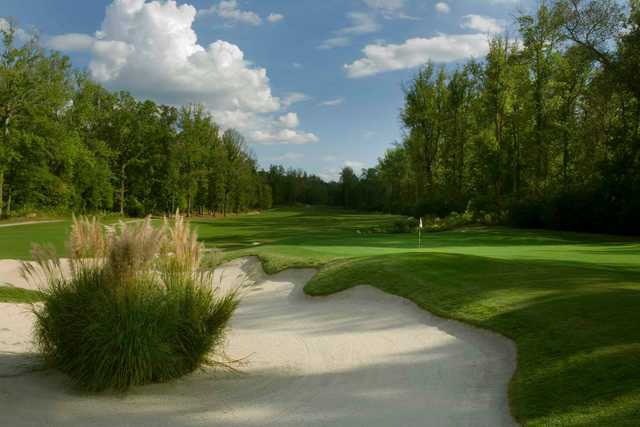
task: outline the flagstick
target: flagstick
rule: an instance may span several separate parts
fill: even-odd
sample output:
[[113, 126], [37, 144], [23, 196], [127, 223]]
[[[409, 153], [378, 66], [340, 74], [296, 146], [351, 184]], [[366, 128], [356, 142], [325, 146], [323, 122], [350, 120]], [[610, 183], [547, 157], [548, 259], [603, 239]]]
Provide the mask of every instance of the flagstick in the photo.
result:
[[423, 226], [422, 219], [423, 218], [420, 218], [419, 227], [419, 248], [421, 248], [421, 231]]

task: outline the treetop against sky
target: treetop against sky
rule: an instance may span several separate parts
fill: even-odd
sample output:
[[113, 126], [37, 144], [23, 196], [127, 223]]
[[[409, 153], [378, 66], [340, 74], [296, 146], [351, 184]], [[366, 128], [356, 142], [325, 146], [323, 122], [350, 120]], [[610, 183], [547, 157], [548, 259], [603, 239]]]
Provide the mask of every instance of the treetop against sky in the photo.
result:
[[515, 12], [532, 7], [534, 0], [347, 0], [300, 1], [282, 0], [190, 0], [186, 1], [102, 0], [79, 2], [72, 0], [5, 0], [0, 8], [0, 16], [16, 19], [20, 30], [17, 36], [26, 38], [29, 30], [39, 31], [44, 45], [69, 55], [76, 66], [87, 70], [93, 79], [113, 90], [128, 90], [135, 96], [171, 105], [202, 102], [221, 126], [236, 128], [245, 135], [263, 166], [274, 163], [303, 168], [326, 179], [336, 179], [341, 168], [347, 164], [355, 169], [373, 165], [391, 143], [401, 138], [398, 114], [403, 102], [401, 83], [410, 79], [417, 67], [428, 61], [452, 65], [474, 57], [482, 57], [488, 52], [487, 35], [509, 31]]

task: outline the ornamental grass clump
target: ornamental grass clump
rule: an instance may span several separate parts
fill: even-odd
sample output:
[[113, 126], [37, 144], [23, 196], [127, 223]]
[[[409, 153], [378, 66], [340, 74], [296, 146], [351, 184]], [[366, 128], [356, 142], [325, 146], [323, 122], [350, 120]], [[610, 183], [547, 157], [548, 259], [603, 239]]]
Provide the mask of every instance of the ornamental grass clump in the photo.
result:
[[116, 390], [123, 391], [132, 386], [166, 381], [180, 377], [205, 365], [224, 364], [222, 346], [228, 322], [238, 304], [238, 292], [223, 292], [213, 284], [212, 273], [200, 270], [203, 247], [180, 214], [174, 220], [166, 220], [161, 227], [153, 227], [149, 218], [143, 221], [106, 227], [94, 219], [74, 219], [69, 241], [69, 259], [63, 263], [51, 250], [41, 247], [33, 249], [36, 263], [22, 265], [25, 277], [42, 285], [44, 303], [34, 308], [36, 316], [36, 343], [48, 364], [68, 374], [75, 384], [88, 391]]

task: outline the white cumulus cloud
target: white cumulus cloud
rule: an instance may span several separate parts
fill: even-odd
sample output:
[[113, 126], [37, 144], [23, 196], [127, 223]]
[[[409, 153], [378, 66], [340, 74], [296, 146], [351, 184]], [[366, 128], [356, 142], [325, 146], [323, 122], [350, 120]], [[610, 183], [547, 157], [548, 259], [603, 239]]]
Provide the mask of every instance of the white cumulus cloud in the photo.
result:
[[[107, 7], [106, 15], [99, 31], [93, 36], [74, 34], [67, 34], [51, 38], [49, 44], [63, 50], [87, 50], [91, 55], [89, 70], [93, 78], [111, 88], [127, 90], [140, 97], [145, 97], [170, 105], [180, 105], [190, 103], [201, 103], [210, 110], [216, 121], [224, 128], [236, 128], [250, 137], [260, 131], [269, 133], [273, 128], [282, 126], [273, 115], [293, 102], [301, 100], [298, 94], [283, 101], [272, 94], [266, 70], [252, 65], [238, 46], [221, 39], [205, 47], [199, 44], [192, 25], [196, 16], [196, 8], [187, 4], [178, 5], [175, 1], [115, 0]], [[296, 130], [288, 129], [284, 139], [299, 141], [309, 139], [311, 134], [299, 134]]]
[[413, 68], [424, 64], [429, 61], [445, 63], [470, 58], [484, 56], [488, 50], [488, 42], [486, 34], [465, 34], [451, 35], [441, 34], [430, 38], [412, 38], [401, 44], [374, 44], [368, 45], [363, 49], [364, 57], [344, 66], [349, 78], [357, 78], [369, 76], [389, 71]]
[[287, 128], [295, 128], [299, 126], [299, 119], [296, 113], [292, 112], [290, 112], [284, 115], [283, 115], [278, 118], [279, 123]]
[[88, 50], [92, 47], [95, 41], [95, 38], [86, 34], [72, 33], [52, 37], [46, 42], [47, 46], [53, 49], [68, 52]]
[[319, 141], [318, 140], [317, 136], [311, 133], [303, 133], [290, 129], [284, 129], [277, 131], [268, 131], [258, 130], [253, 133], [252, 137], [256, 142], [266, 144], [273, 144], [277, 143], [282, 144], [306, 144]]
[[489, 17], [480, 15], [475, 15], [472, 14], [463, 16], [461, 26], [463, 28], [481, 32], [486, 33], [496, 34], [504, 31], [505, 25], [504, 21]]
[[450, 7], [447, 3], [443, 2], [439, 2], [434, 5], [436, 12], [437, 12], [441, 14], [446, 14], [450, 13]]

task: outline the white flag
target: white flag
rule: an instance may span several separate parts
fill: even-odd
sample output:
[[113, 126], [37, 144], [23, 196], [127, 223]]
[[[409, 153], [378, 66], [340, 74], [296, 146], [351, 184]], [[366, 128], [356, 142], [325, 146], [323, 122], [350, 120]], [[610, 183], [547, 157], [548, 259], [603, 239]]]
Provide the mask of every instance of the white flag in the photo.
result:
[[422, 217], [421, 219], [420, 217], [419, 226], [422, 230], [423, 226]]

